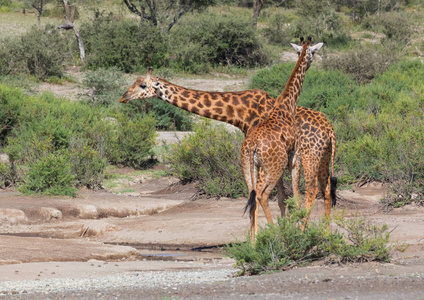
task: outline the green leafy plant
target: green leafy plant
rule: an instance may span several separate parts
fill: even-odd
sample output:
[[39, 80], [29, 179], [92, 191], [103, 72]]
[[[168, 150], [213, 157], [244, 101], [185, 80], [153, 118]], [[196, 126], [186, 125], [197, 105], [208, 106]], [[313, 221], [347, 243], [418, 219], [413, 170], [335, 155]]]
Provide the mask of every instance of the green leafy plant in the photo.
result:
[[100, 68], [92, 72], [88, 72], [83, 80], [83, 84], [91, 90], [84, 98], [86, 98], [88, 102], [97, 105], [102, 105], [107, 106], [117, 104], [120, 97], [124, 92], [122, 88], [126, 83], [122, 73], [116, 67], [112, 67], [108, 69]]
[[243, 135], [240, 131], [232, 132], [222, 126], [217, 126], [208, 120], [197, 124], [194, 128], [195, 133], [186, 137], [186, 138], [171, 146], [167, 158], [171, 165], [172, 172], [184, 182], [199, 181], [201, 187], [208, 195], [234, 197], [238, 197], [247, 193], [245, 184], [241, 169], [240, 160], [240, 150], [243, 139]]
[[83, 24], [80, 29], [81, 35], [86, 46], [87, 58], [86, 66], [91, 69], [116, 67], [125, 72], [132, 72], [145, 69], [150, 66], [159, 67], [163, 67], [167, 66], [166, 44], [164, 38], [160, 29], [145, 22], [141, 22], [136, 20], [123, 20], [116, 18], [111, 14], [106, 16], [97, 13], [94, 20]]
[[111, 163], [137, 168], [145, 168], [153, 158], [153, 148], [157, 134], [155, 130], [155, 119], [151, 115], [141, 116], [136, 116], [130, 118], [121, 112], [116, 112], [114, 115], [114, 119], [110, 124], [109, 133], [107, 142], [109, 147], [106, 150], [106, 155]]
[[290, 199], [289, 204], [289, 214], [283, 218], [279, 218], [276, 225], [268, 225], [260, 230], [256, 237], [255, 242], [251, 242], [248, 235], [246, 235], [247, 242], [237, 242], [226, 245], [225, 250], [229, 256], [236, 260], [236, 266], [241, 269], [241, 274], [256, 274], [276, 270], [285, 270], [296, 265], [304, 265], [317, 260], [324, 260], [332, 262], [390, 261], [390, 252], [394, 246], [389, 241], [389, 234], [387, 225], [378, 225], [372, 224], [362, 217], [346, 218], [343, 213], [335, 213], [332, 217], [339, 229], [331, 229], [329, 225], [330, 219], [324, 218], [306, 223], [304, 218], [310, 213], [304, 209], [299, 208], [295, 199]]
[[29, 165], [29, 169], [24, 179], [24, 184], [20, 187], [20, 191], [26, 194], [37, 193], [41, 193], [51, 195], [67, 195], [72, 197], [76, 195], [77, 190], [74, 186], [75, 177], [72, 173], [71, 164], [69, 160], [69, 156], [65, 153], [55, 154], [51, 153], [47, 155]]
[[33, 75], [39, 79], [44, 80], [52, 76], [62, 77], [64, 72], [64, 62], [67, 56], [70, 56], [70, 49], [61, 34], [51, 26], [46, 26], [45, 29], [32, 28], [18, 39], [6, 39], [0, 47], [0, 74], [5, 75], [23, 73]]

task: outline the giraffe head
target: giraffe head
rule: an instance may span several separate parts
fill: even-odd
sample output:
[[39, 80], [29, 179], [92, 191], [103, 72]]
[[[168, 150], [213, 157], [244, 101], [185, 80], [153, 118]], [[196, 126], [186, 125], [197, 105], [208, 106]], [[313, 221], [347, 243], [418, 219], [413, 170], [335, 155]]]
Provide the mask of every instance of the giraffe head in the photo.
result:
[[303, 37], [300, 37], [300, 45], [298, 45], [291, 43], [292, 46], [297, 52], [299, 56], [305, 48], [306, 51], [305, 54], [306, 66], [307, 70], [309, 68], [313, 60], [314, 53], [318, 50], [323, 46], [323, 43], [319, 43], [315, 45], [311, 46], [311, 37], [309, 36], [307, 41], [305, 42]]
[[144, 78], [142, 77], [137, 78], [135, 82], [129, 88], [121, 97], [120, 100], [121, 103], [126, 103], [132, 100], [137, 99], [144, 99], [156, 97], [157, 93], [157, 89], [159, 85], [158, 79], [152, 76], [153, 67], [149, 67], [147, 74]]

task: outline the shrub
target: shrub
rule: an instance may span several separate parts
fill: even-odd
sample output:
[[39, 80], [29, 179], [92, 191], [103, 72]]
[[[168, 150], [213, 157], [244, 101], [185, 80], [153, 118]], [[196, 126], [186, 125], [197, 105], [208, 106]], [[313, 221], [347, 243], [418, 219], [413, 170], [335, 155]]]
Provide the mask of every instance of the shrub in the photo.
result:
[[78, 186], [85, 186], [92, 189], [101, 188], [105, 175], [105, 170], [108, 163], [104, 153], [104, 143], [100, 142], [96, 143], [87, 139], [76, 137], [70, 139], [69, 153], [72, 170], [72, 174], [75, 174]]
[[24, 184], [20, 187], [20, 191], [27, 194], [32, 193], [40, 193], [52, 195], [62, 195], [75, 196], [77, 190], [74, 186], [75, 177], [71, 171], [71, 165], [68, 154], [63, 153], [59, 154], [51, 153], [30, 164], [30, 168], [25, 177]]
[[153, 148], [157, 134], [154, 128], [155, 126], [155, 121], [154, 117], [150, 115], [142, 116], [137, 115], [130, 118], [121, 112], [116, 112], [114, 115], [114, 120], [111, 122], [108, 139], [108, 146], [106, 150], [106, 154], [110, 162], [115, 164], [119, 164], [136, 168], [141, 168], [145, 167], [149, 160], [153, 158]]
[[120, 20], [113, 17], [113, 15], [106, 16], [96, 15], [95, 20], [83, 24], [80, 29], [81, 35], [85, 43], [87, 58], [86, 66], [91, 69], [116, 67], [125, 72], [132, 72], [145, 69], [150, 66], [159, 67], [167, 66], [166, 43], [159, 28], [152, 26], [145, 22], [140, 22], [136, 20]]
[[240, 162], [240, 150], [243, 139], [243, 135], [240, 131], [232, 132], [228, 131], [225, 127], [213, 124], [209, 121], [205, 121], [196, 125], [194, 129], [195, 133], [180, 141], [171, 147], [168, 158], [170, 162], [172, 171], [182, 182], [199, 181], [201, 188], [209, 195], [229, 197], [238, 197], [247, 193]]
[[374, 47], [375, 48], [365, 48], [361, 50], [352, 50], [336, 56], [330, 56], [323, 60], [323, 67], [328, 70], [339, 70], [347, 74], [352, 74], [356, 78], [358, 82], [363, 83], [370, 82], [377, 74], [381, 74], [386, 71], [390, 64], [396, 61], [396, 57], [388, 48], [383, 51], [380, 51]]
[[323, 17], [319, 18], [316, 18], [316, 9], [312, 10], [313, 14], [312, 16], [301, 17], [293, 22], [293, 28], [294, 36], [302, 36], [306, 33], [312, 36], [315, 42], [324, 42], [327, 46], [338, 47], [346, 47], [351, 41], [350, 35], [349, 35], [347, 30], [344, 26], [337, 13], [332, 10], [325, 8], [322, 13]]
[[284, 46], [288, 45], [294, 35], [293, 30], [289, 23], [293, 20], [284, 13], [274, 13], [269, 18], [270, 24], [269, 22], [268, 27], [264, 28], [264, 34], [270, 43], [277, 44]]
[[393, 40], [400, 43], [403, 48], [406, 43], [408, 43], [413, 32], [412, 28], [409, 24], [409, 17], [407, 13], [401, 12], [390, 12], [382, 15], [379, 19], [380, 24], [383, 28], [383, 32], [389, 40]]
[[[250, 19], [244, 18], [236, 18], [224, 15], [212, 16], [209, 14], [203, 13], [191, 18], [187, 18], [178, 23], [174, 30], [171, 40], [171, 47], [170, 51], [175, 55], [175, 59], [171, 60], [171, 66], [188, 71], [193, 71], [193, 67], [197, 64], [201, 66], [208, 62], [213, 65], [253, 66], [263, 65], [268, 63], [268, 57], [261, 46], [254, 27]], [[185, 45], [189, 45], [188, 49]]]
[[[0, 108], [7, 107], [7, 116], [12, 116], [14, 124], [9, 133], [4, 136], [4, 150], [8, 155], [12, 166], [6, 175], [10, 177], [10, 182], [17, 182], [24, 181], [23, 191], [28, 192], [63, 193], [71, 194], [74, 186], [87, 186], [91, 188], [98, 188], [103, 180], [108, 157], [111, 162], [135, 166], [139, 166], [153, 154], [151, 150], [155, 142], [154, 118], [138, 116], [132, 119], [127, 117], [121, 112], [117, 115], [116, 110], [101, 110], [80, 102], [73, 102], [55, 98], [52, 94], [44, 94], [40, 96], [33, 97], [25, 95], [18, 90], [0, 85]], [[57, 169], [65, 164], [70, 166], [69, 173], [73, 179], [63, 178], [58, 183], [54, 182], [49, 184], [50, 177], [61, 176]], [[69, 189], [61, 188], [62, 183], [70, 184]], [[42, 175], [41, 182], [37, 182], [37, 175]], [[53, 160], [53, 156], [61, 157], [58, 161]], [[52, 174], [47, 174], [50, 165]], [[116, 117], [119, 122], [110, 117]], [[4, 178], [4, 171], [0, 176]]]
[[4, 75], [20, 73], [29, 74], [33, 75], [39, 79], [44, 80], [50, 76], [62, 77], [64, 72], [64, 62], [69, 53], [65, 40], [57, 30], [50, 26], [46, 26], [43, 30], [34, 27], [18, 39], [12, 40], [7, 38], [4, 43], [0, 48], [0, 74]]
[[4, 188], [12, 184], [13, 182], [13, 169], [8, 165], [6, 163], [0, 162], [0, 188]]
[[137, 115], [144, 116], [148, 114], [152, 115], [156, 120], [155, 128], [159, 130], [172, 130], [183, 131], [192, 130], [193, 122], [193, 115], [185, 110], [181, 109], [159, 99], [154, 98], [141, 101], [132, 101], [127, 104], [121, 106], [122, 111], [131, 118]]
[[329, 261], [346, 262], [381, 261], [390, 261], [390, 251], [394, 245], [389, 243], [389, 234], [387, 225], [374, 225], [363, 218], [357, 216], [351, 219], [346, 219], [343, 214], [337, 214], [333, 217], [339, 228], [343, 229], [344, 234], [337, 229], [333, 230], [328, 227], [329, 221], [322, 218], [318, 221], [309, 221], [307, 225], [304, 218], [309, 213], [304, 209], [298, 208], [293, 199], [289, 203], [289, 215], [283, 218], [279, 218], [276, 225], [268, 225], [257, 233], [255, 244], [249, 241], [242, 243], [234, 243], [227, 245], [225, 249], [229, 256], [236, 260], [236, 266], [240, 268], [242, 274], [256, 274], [274, 270], [283, 270], [298, 265], [305, 265], [313, 261], [325, 259]]
[[94, 104], [107, 106], [110, 105], [117, 104], [120, 97], [125, 91], [121, 88], [126, 84], [125, 80], [122, 76], [122, 72], [121, 72], [115, 67], [108, 69], [100, 68], [92, 72], [88, 72], [83, 80], [83, 84], [88, 87], [91, 91], [86, 97], [87, 101]]

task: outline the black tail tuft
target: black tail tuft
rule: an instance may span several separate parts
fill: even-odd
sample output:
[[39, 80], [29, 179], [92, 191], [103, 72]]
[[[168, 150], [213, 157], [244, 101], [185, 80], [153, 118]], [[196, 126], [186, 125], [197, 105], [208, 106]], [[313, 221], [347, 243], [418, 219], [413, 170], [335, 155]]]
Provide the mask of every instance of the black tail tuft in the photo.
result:
[[[249, 198], [244, 210], [244, 215], [248, 209], [249, 209], [249, 213], [251, 217], [256, 208], [256, 191], [254, 190], [252, 190], [250, 194]], [[250, 207], [250, 210], [249, 208]]]
[[337, 181], [337, 177], [330, 177], [330, 192], [332, 203], [332, 207], [335, 207], [336, 205], [336, 197]]

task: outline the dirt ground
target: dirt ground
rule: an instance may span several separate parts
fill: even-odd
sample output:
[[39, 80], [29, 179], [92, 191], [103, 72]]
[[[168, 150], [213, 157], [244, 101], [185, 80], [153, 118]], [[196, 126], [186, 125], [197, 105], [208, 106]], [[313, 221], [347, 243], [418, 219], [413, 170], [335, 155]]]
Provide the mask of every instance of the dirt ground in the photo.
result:
[[[13, 190], [0, 190], [0, 298], [19, 297], [27, 300], [29, 295], [7, 295], [7, 291], [2, 290], [2, 282], [54, 278], [86, 278], [137, 271], [206, 270], [232, 267], [234, 262], [218, 251], [216, 247], [237, 239], [243, 240], [250, 221], [242, 212], [247, 199], [205, 199], [191, 200], [196, 191], [195, 185], [178, 185], [174, 178], [166, 177], [154, 178], [137, 175], [131, 176], [132, 171], [124, 168], [122, 172], [128, 174], [131, 180], [125, 182], [132, 191], [119, 194], [110, 190], [92, 191], [81, 189], [76, 198], [36, 196], [24, 196]], [[385, 186], [378, 183], [371, 183], [365, 186], [338, 191], [338, 207], [347, 209], [349, 215], [358, 212], [374, 222], [387, 224], [392, 230], [391, 239], [411, 244], [404, 253], [394, 253], [392, 263], [373, 263], [338, 265], [327, 265], [320, 263], [279, 273], [248, 277], [224, 278], [222, 282], [207, 284], [194, 284], [172, 290], [160, 288], [144, 289], [130, 289], [120, 288], [100, 292], [96, 289], [57, 295], [39, 295], [33, 298], [65, 299], [150, 299], [238, 299], [242, 297], [249, 299], [424, 299], [424, 208], [410, 206], [388, 212], [382, 211], [379, 201], [385, 191]], [[179, 83], [194, 88], [211, 90], [218, 85], [207, 81], [189, 79]], [[246, 88], [242, 80], [221, 80], [223, 90], [235, 90]], [[322, 199], [317, 199], [312, 217], [322, 216], [324, 208]], [[279, 212], [277, 202], [271, 202], [271, 210], [275, 218]], [[174, 138], [173, 134], [165, 133], [161, 136], [165, 140]], [[265, 225], [265, 219], [261, 210], [260, 222]], [[43, 85], [42, 90], [50, 88]]]
[[[102, 276], [133, 271], [228, 268], [235, 262], [225, 257], [217, 250], [218, 246], [236, 239], [243, 240], [249, 224], [248, 216], [243, 216], [243, 208], [247, 199], [209, 199], [189, 200], [197, 192], [194, 185], [178, 185], [173, 178], [163, 177], [142, 181], [131, 186], [140, 193], [116, 194], [104, 190], [98, 191], [80, 190], [77, 198], [57, 197], [23, 196], [14, 191], [0, 191], [0, 209], [2, 221], [0, 227], [0, 282], [47, 278], [73, 278]], [[374, 222], [388, 224], [392, 230], [391, 239], [411, 244], [404, 253], [395, 253], [392, 263], [372, 263], [329, 266], [321, 263], [280, 273], [238, 279], [236, 285], [230, 284], [232, 279], [202, 287], [195, 284], [173, 292], [170, 296], [180, 298], [237, 298], [241, 295], [250, 298], [276, 298], [283, 296], [298, 298], [372, 299], [393, 295], [392, 299], [419, 299], [424, 297], [424, 209], [411, 206], [385, 213], [380, 210], [379, 200], [385, 189], [381, 184], [373, 183], [360, 188], [339, 191], [339, 207], [347, 209], [349, 213], [359, 212]], [[149, 291], [119, 290], [120, 299], [134, 298], [141, 293], [148, 298], [161, 298], [169, 296], [169, 291], [159, 289]], [[323, 214], [323, 200], [317, 198], [313, 218]], [[272, 201], [271, 206], [274, 217], [278, 215], [278, 205]], [[82, 298], [98, 297], [88, 291]], [[265, 225], [265, 218], [261, 212], [261, 222]], [[70, 293], [68, 299], [78, 296]]]

